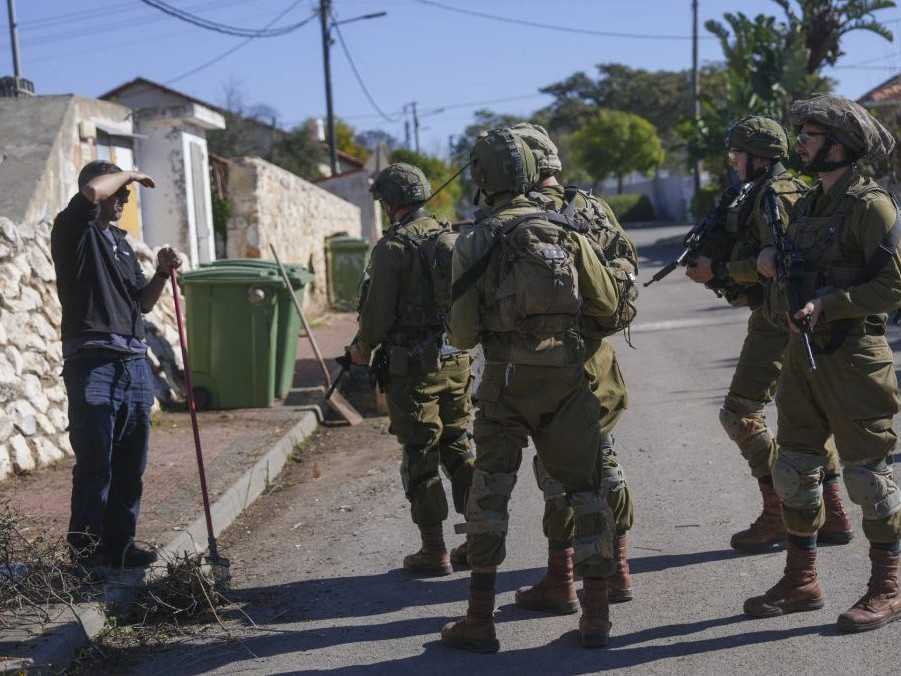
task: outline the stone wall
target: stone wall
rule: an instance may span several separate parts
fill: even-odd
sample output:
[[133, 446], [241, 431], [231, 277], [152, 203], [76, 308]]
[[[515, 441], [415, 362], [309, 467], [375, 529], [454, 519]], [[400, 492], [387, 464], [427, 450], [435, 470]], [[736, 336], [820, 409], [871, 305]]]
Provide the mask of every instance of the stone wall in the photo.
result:
[[271, 259], [269, 244], [274, 244], [283, 263], [303, 264], [314, 273], [315, 279], [306, 290], [304, 304], [312, 310], [323, 310], [328, 304], [325, 252], [325, 240], [330, 235], [343, 232], [358, 238], [361, 234], [361, 214], [359, 208], [321, 188], [289, 172], [258, 158], [242, 158], [229, 161], [227, 195], [232, 208], [227, 228], [227, 253], [229, 258], [256, 258]]
[[[56, 294], [55, 273], [50, 252], [50, 224], [44, 220], [35, 225], [17, 224], [0, 216], [0, 480], [15, 472], [26, 472], [54, 462], [72, 453], [66, 431], [68, 426], [66, 393], [62, 379], [62, 351], [60, 337], [61, 308]], [[150, 361], [157, 378], [157, 396], [160, 401], [178, 399], [181, 361], [171, 293], [166, 292], [158, 305], [146, 318], [152, 326], [148, 342], [151, 346]], [[155, 257], [152, 251], [143, 243], [131, 242], [148, 276], [153, 273]]]
[[362, 169], [341, 174], [328, 178], [320, 179], [316, 184], [333, 194], [359, 207], [361, 211], [361, 226], [362, 237], [370, 242], [374, 246], [382, 236], [381, 206], [373, 198], [370, 192], [371, 180], [369, 171]]

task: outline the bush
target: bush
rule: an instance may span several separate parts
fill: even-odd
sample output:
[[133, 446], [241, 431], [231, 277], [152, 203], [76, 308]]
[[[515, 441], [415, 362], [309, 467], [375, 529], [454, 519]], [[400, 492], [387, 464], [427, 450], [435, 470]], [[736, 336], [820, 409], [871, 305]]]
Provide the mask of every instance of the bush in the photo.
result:
[[644, 221], [652, 221], [656, 219], [656, 214], [652, 201], [646, 196], [641, 194], [631, 193], [624, 193], [624, 194], [605, 196], [604, 200], [609, 204], [617, 218], [622, 223]]
[[716, 205], [722, 190], [715, 183], [701, 188], [692, 198], [691, 205], [691, 210], [692, 216], [695, 222], [700, 222]]

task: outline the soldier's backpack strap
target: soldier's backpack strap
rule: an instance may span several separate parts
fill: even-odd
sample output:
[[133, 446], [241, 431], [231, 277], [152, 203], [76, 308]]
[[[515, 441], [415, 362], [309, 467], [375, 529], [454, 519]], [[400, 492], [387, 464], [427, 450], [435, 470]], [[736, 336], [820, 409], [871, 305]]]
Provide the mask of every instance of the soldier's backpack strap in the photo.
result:
[[538, 212], [517, 217], [504, 224], [499, 224], [492, 226], [492, 241], [486, 252], [452, 284], [452, 303], [467, 293], [472, 287], [486, 272], [494, 251], [503, 238], [509, 235], [524, 222], [540, 217], [550, 220], [549, 215], [557, 216], [556, 212]]

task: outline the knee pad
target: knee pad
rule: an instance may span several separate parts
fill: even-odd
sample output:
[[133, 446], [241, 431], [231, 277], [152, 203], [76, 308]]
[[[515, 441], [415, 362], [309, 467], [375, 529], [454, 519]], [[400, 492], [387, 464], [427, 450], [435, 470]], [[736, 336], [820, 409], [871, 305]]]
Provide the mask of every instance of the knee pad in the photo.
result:
[[719, 414], [719, 420], [730, 439], [741, 447], [749, 444], [754, 437], [768, 431], [765, 420], [765, 406], [759, 402], [750, 400], [730, 394], [726, 398]]
[[622, 467], [617, 464], [615, 467], [603, 467], [601, 473], [602, 485], [604, 492], [611, 493], [624, 490], [626, 486], [625, 476]]
[[[576, 530], [577, 535], [574, 541], [574, 563], [578, 564], [583, 563], [594, 557], [598, 557], [608, 563], [615, 558], [614, 542], [615, 536], [615, 521], [612, 511], [599, 491], [582, 491], [569, 494], [569, 499], [574, 511], [577, 523]], [[589, 533], [584, 533], [584, 529], [579, 527], [578, 521], [588, 518], [590, 523], [600, 524]]]
[[901, 510], [901, 493], [894, 477], [892, 467], [884, 459], [875, 463], [857, 464], [848, 463], [844, 470], [844, 479], [850, 500], [861, 506], [863, 513], [863, 518], [871, 520], [886, 518]]
[[569, 507], [566, 490], [563, 484], [551, 477], [547, 472], [543, 464], [537, 454], [533, 457], [533, 468], [537, 484], [542, 493], [546, 503], [551, 503], [558, 509], [563, 509]]
[[774, 488], [786, 507], [798, 510], [818, 510], [822, 502], [823, 458], [819, 456], [780, 448], [777, 460], [773, 468], [773, 480]]
[[[476, 534], [489, 533], [502, 536], [507, 532], [508, 524], [508, 515], [506, 506], [516, 482], [516, 473], [489, 473], [478, 469], [474, 469], [466, 506], [466, 523], [455, 525], [455, 532], [459, 533]], [[504, 506], [502, 511], [487, 509], [481, 505], [481, 501], [490, 497], [498, 497]]]

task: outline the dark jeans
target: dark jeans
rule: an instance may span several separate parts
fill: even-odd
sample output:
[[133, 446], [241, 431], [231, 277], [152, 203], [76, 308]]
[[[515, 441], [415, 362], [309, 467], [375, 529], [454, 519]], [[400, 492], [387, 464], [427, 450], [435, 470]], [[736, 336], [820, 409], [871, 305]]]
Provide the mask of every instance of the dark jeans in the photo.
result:
[[152, 375], [146, 357], [119, 358], [108, 353], [71, 358], [65, 362], [63, 372], [69, 403], [70, 438], [76, 460], [73, 470], [73, 483], [68, 541], [76, 548], [83, 548], [99, 540], [108, 555], [117, 556], [134, 539], [142, 492], [142, 477], [147, 461], [151, 409], [154, 397]]

